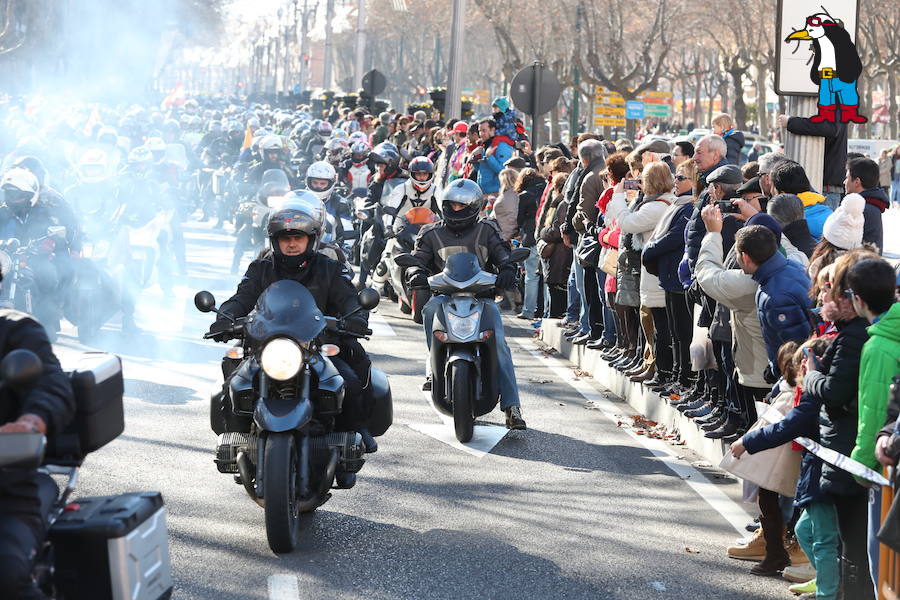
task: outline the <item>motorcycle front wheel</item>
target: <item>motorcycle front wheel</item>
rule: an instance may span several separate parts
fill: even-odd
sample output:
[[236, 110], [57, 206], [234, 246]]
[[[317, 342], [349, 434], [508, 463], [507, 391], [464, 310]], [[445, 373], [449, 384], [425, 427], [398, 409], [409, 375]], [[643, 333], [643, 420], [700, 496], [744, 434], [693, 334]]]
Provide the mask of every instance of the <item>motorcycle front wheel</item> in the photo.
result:
[[450, 383], [450, 398], [452, 405], [456, 439], [462, 443], [466, 443], [472, 440], [474, 430], [473, 397], [474, 368], [472, 364], [463, 360], [459, 360], [451, 364], [449, 379]]
[[265, 518], [267, 541], [272, 551], [276, 553], [287, 553], [294, 550], [298, 542], [300, 514], [297, 493], [297, 488], [299, 469], [297, 449], [293, 433], [278, 433], [270, 435], [266, 441], [264, 479], [265, 501]]

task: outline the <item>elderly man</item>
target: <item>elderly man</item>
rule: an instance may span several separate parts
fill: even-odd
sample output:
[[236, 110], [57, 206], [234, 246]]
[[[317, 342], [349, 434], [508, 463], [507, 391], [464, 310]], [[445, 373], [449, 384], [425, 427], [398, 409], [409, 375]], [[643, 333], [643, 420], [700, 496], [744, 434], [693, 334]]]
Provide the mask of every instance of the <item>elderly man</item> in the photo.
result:
[[791, 161], [788, 157], [780, 153], [769, 153], [760, 157], [758, 163], [759, 167], [758, 174], [760, 187], [763, 194], [768, 198], [772, 198], [775, 194], [771, 181], [771, 173], [780, 163]]
[[[726, 142], [720, 135], [706, 135], [698, 143], [692, 160], [697, 164], [700, 175], [700, 182], [705, 187], [708, 183], [707, 177], [720, 167], [729, 165], [725, 158], [727, 150]], [[687, 265], [691, 274], [690, 280], [693, 280], [693, 275], [702, 240], [706, 232], [700, 213], [703, 207], [709, 203], [709, 190], [705, 189], [700, 195], [694, 211], [688, 224], [686, 236], [686, 253]], [[737, 176], [741, 176], [739, 168]], [[742, 176], [738, 184], [742, 183]]]

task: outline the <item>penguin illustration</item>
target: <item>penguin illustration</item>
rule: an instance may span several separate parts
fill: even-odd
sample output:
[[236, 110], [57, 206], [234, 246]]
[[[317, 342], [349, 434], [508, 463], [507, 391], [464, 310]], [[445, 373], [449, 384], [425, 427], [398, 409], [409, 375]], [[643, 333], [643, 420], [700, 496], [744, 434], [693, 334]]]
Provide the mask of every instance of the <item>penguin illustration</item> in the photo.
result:
[[785, 39], [786, 43], [797, 41], [812, 41], [813, 59], [810, 74], [812, 82], [819, 86], [818, 114], [809, 118], [812, 123], [832, 122], [855, 123], [867, 123], [867, 117], [858, 114], [859, 100], [857, 89], [857, 81], [862, 71], [862, 64], [855, 46], [849, 34], [844, 28], [843, 23], [824, 11], [807, 17], [805, 27], [792, 33]]

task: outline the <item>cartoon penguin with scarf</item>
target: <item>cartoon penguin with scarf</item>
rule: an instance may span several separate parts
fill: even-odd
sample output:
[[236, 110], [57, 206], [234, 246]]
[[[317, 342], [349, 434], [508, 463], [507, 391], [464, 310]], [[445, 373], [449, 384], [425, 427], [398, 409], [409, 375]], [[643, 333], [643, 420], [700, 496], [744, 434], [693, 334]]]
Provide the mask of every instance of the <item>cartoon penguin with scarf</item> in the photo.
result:
[[812, 123], [832, 122], [855, 123], [867, 123], [867, 118], [859, 114], [859, 98], [857, 90], [857, 81], [862, 71], [862, 64], [854, 43], [840, 20], [835, 19], [825, 11], [807, 17], [805, 27], [792, 33], [786, 38], [785, 42], [808, 41], [812, 42], [813, 56], [810, 74], [812, 82], [819, 86], [818, 114], [809, 118]]

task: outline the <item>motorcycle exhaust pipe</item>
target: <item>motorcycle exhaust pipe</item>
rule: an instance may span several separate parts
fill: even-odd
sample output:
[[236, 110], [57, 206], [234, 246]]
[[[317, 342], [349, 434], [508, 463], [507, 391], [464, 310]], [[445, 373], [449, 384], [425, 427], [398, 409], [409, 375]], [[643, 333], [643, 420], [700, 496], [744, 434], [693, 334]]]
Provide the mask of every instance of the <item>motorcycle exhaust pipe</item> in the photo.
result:
[[236, 461], [242, 484], [245, 490], [251, 498], [261, 507], [265, 508], [265, 500], [258, 497], [256, 491], [255, 487], [252, 482], [252, 477], [253, 469], [252, 464], [248, 456], [242, 451], [238, 453]]
[[332, 448], [331, 453], [324, 476], [316, 493], [305, 499], [298, 502], [300, 512], [305, 512], [313, 510], [323, 503], [323, 499], [330, 495], [329, 491], [333, 484], [339, 459], [339, 448]]

